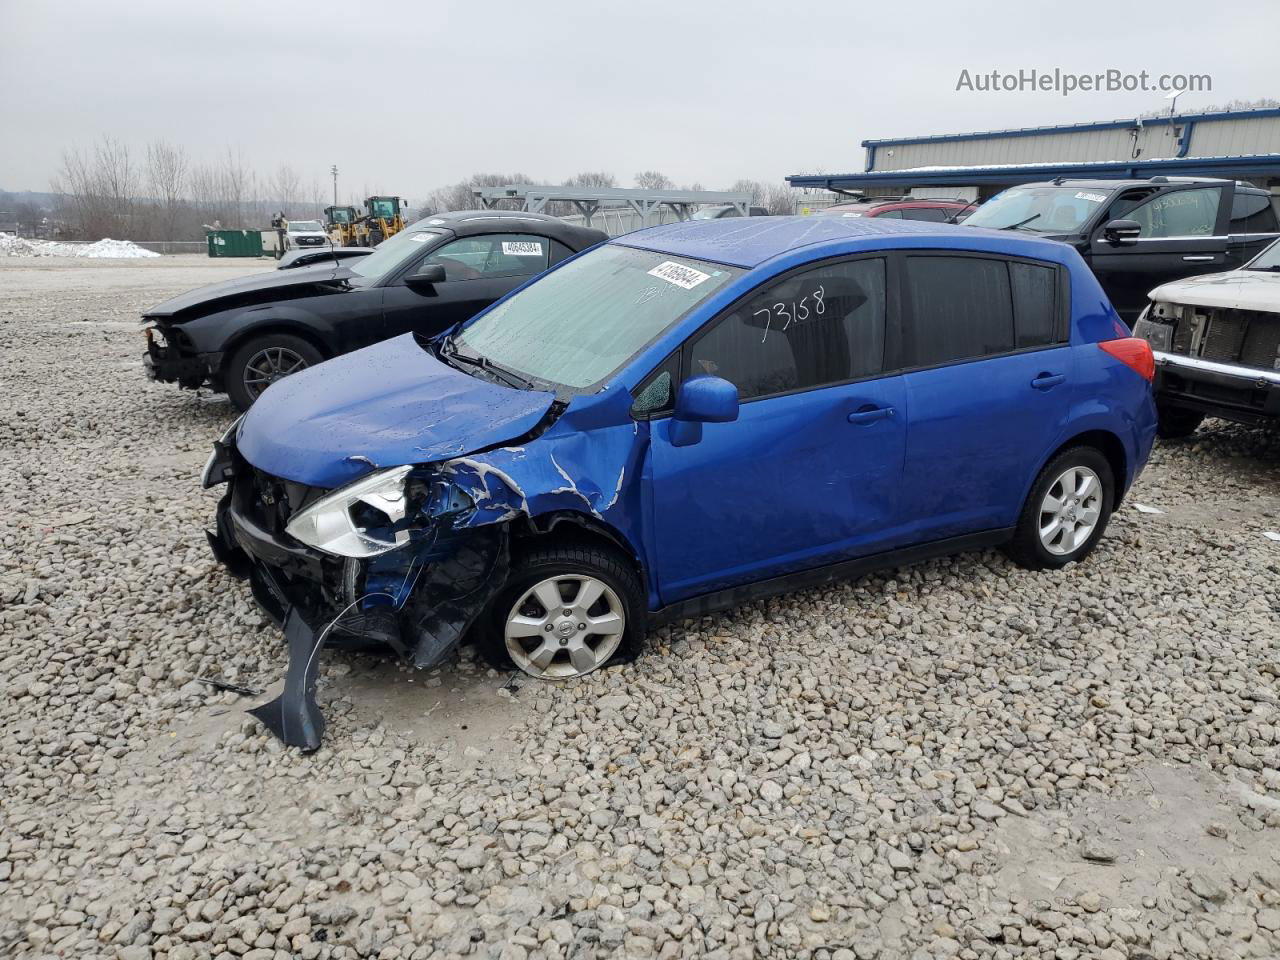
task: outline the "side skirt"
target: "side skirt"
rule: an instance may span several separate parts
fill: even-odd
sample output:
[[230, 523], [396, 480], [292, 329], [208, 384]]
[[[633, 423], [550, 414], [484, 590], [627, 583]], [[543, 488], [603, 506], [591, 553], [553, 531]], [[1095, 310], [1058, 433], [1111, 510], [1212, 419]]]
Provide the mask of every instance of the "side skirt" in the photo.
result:
[[945, 539], [836, 563], [701, 595], [663, 607], [650, 613], [647, 621], [650, 628], [681, 620], [705, 616], [750, 602], [781, 594], [845, 579], [853, 579], [876, 571], [910, 565], [938, 557], [988, 548], [1008, 542], [1013, 536], [1014, 528], [1010, 527]]

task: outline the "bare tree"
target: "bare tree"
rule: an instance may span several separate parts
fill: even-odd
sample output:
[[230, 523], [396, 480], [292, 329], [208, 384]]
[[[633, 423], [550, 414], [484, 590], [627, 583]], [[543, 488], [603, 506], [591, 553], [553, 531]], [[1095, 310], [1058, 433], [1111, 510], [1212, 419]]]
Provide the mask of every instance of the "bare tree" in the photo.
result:
[[637, 173], [634, 179], [637, 188], [651, 190], [665, 190], [673, 188], [674, 182], [662, 172], [650, 170]]
[[159, 239], [174, 241], [187, 200], [189, 162], [184, 148], [158, 140], [147, 146], [147, 185], [155, 212], [156, 226], [160, 234]]
[[108, 237], [130, 239], [135, 232], [134, 216], [138, 190], [138, 173], [126, 144], [109, 137], [103, 137], [90, 154], [76, 147], [63, 152], [62, 168], [51, 180], [52, 191], [63, 195], [64, 213], [71, 222], [74, 234], [93, 239]]
[[296, 170], [288, 164], [282, 164], [268, 182], [266, 187], [268, 195], [264, 199], [268, 201], [268, 206], [276, 206], [287, 214], [291, 205], [298, 201], [301, 190], [300, 178]]
[[616, 178], [613, 174], [603, 171], [588, 171], [579, 173], [565, 181], [564, 185], [569, 187], [588, 188], [615, 188], [617, 184]]

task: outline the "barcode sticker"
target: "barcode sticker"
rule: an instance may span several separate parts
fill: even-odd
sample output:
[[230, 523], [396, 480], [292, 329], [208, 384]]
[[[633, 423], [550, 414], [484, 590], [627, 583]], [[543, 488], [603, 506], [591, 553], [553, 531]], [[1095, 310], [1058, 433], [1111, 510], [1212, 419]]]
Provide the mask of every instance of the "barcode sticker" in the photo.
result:
[[709, 279], [709, 275], [681, 264], [670, 261], [664, 261], [647, 273], [687, 290], [692, 288]]
[[541, 243], [537, 241], [504, 241], [502, 244], [502, 251], [504, 255], [519, 256], [541, 256], [543, 251]]
[[1107, 199], [1106, 195], [1094, 193], [1082, 192], [1076, 192], [1075, 198], [1097, 203], [1102, 203]]

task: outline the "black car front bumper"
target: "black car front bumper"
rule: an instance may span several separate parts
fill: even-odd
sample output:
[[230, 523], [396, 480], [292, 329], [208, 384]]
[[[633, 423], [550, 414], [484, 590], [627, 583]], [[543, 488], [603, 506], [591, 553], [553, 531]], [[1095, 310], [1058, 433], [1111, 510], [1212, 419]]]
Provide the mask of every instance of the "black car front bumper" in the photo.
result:
[[1263, 424], [1280, 419], [1280, 370], [1268, 370], [1155, 350], [1156, 370], [1154, 393], [1158, 403], [1199, 412], [1245, 424]]
[[159, 382], [176, 383], [185, 388], [195, 389], [207, 383], [219, 386], [223, 356], [222, 352], [210, 353], [197, 353], [187, 344], [185, 336], [174, 328], [164, 328], [157, 326], [148, 326], [144, 332], [147, 342], [147, 350], [143, 358], [144, 368], [148, 379]]

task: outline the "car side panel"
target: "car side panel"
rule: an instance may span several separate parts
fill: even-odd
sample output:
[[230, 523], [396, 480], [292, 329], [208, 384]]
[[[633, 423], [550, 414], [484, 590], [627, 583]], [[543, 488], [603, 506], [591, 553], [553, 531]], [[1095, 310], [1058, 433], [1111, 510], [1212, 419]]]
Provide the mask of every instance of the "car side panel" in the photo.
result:
[[340, 294], [237, 308], [198, 318], [181, 325], [197, 353], [226, 352], [232, 344], [242, 341], [256, 330], [271, 328], [287, 328], [320, 343], [329, 354], [348, 352], [381, 339], [382, 289], [369, 287], [354, 289]]

